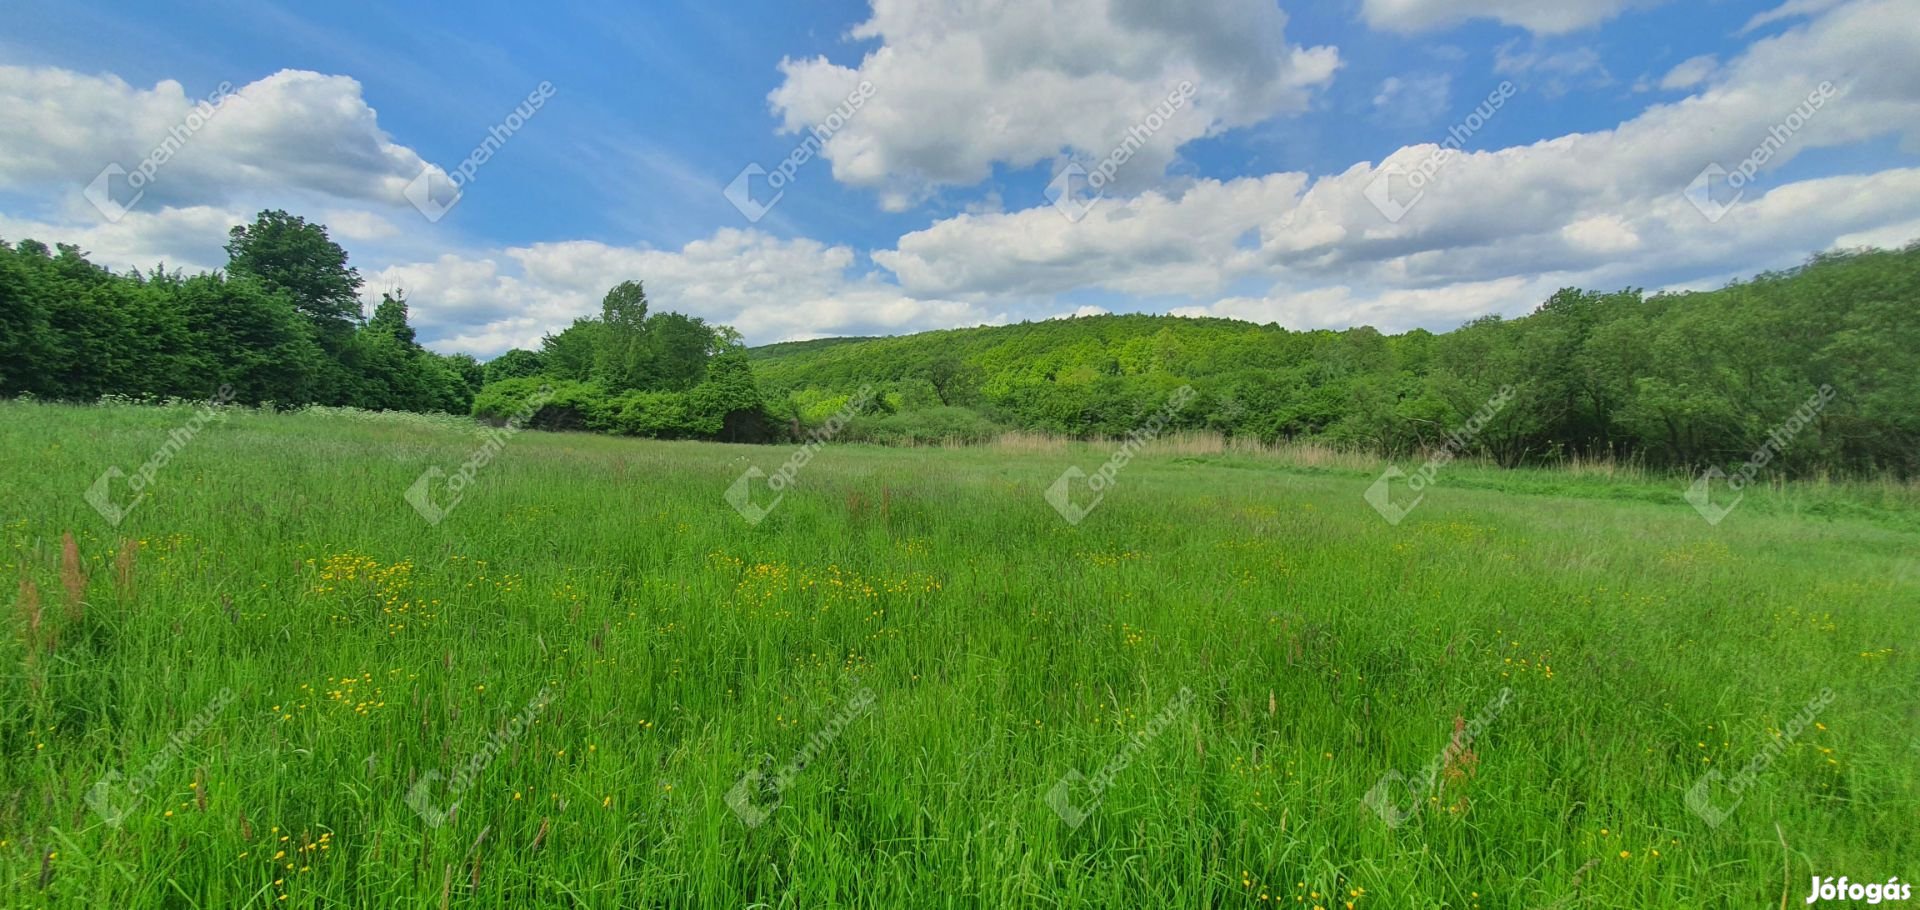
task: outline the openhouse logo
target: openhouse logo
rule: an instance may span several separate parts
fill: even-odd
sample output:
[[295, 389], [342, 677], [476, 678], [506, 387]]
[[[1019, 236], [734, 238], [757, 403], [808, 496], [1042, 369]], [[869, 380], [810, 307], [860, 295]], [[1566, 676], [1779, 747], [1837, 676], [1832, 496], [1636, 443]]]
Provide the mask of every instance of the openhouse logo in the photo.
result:
[[[1761, 446], [1731, 474], [1717, 466], [1710, 466], [1698, 476], [1684, 494], [1684, 498], [1711, 525], [1717, 525], [1741, 503], [1747, 489], [1838, 396], [1832, 386], [1823, 384], [1785, 422], [1771, 431]], [[1723, 504], [1715, 501], [1714, 490], [1717, 481], [1735, 495]]]
[[[1685, 188], [1683, 195], [1710, 223], [1716, 223], [1741, 201], [1747, 188], [1754, 182], [1760, 169], [1784, 149], [1790, 140], [1839, 93], [1831, 81], [1823, 81], [1792, 111], [1769, 129], [1767, 137], [1731, 170], [1717, 162], [1709, 163]], [[1732, 193], [1716, 200], [1714, 191], [1717, 186], [1723, 186]]]
[[[473, 787], [490, 765], [531, 728], [540, 713], [553, 701], [554, 693], [550, 687], [542, 686], [517, 715], [512, 716], [490, 735], [487, 740], [448, 776], [438, 769], [431, 769], [423, 773], [404, 795], [404, 802], [431, 827], [439, 828], [457, 815], [461, 797]], [[434, 794], [435, 787], [442, 780], [446, 780], [445, 791], [452, 800], [442, 803]]]
[[557, 92], [551, 81], [541, 81], [514, 110], [489, 129], [487, 137], [449, 172], [428, 164], [403, 188], [402, 195], [431, 223], [437, 223], [463, 198], [465, 187], [476, 179], [480, 168], [491, 160], [544, 106]]
[[[792, 183], [801, 167], [820, 154], [829, 140], [836, 134], [874, 97], [876, 89], [870, 81], [862, 80], [828, 116], [808, 130], [806, 135], [771, 172], [756, 162], [750, 163], [723, 189], [723, 196], [751, 223], [757, 223], [783, 198], [786, 187]], [[751, 183], [755, 177], [762, 178], [774, 194], [764, 203], [753, 199]]]
[[[1070, 465], [1044, 493], [1045, 500], [1071, 525], [1077, 525], [1099, 506], [1109, 491], [1115, 486], [1119, 472], [1143, 449], [1162, 434], [1177, 415], [1198, 393], [1190, 386], [1182, 386], [1171, 395], [1167, 403], [1139, 427], [1129, 433], [1108, 460], [1090, 475], [1077, 465]], [[1072, 492], [1075, 481], [1084, 481], [1091, 496], [1078, 501]]]
[[[1383, 165], [1363, 190], [1363, 196], [1391, 223], [1397, 223], [1422, 200], [1442, 169], [1456, 159], [1467, 141], [1480, 131], [1518, 91], [1510, 81], [1503, 81], [1471, 112], [1460, 122], [1451, 127], [1446, 138], [1436, 145], [1431, 145], [1428, 154], [1409, 170], [1393, 165]], [[1395, 200], [1393, 192], [1395, 177], [1404, 182], [1413, 192], [1405, 201]]]
[[[85, 499], [111, 526], [118, 527], [132, 511], [146, 499], [159, 475], [210, 423], [227, 420], [228, 413], [223, 407], [234, 399], [235, 391], [231, 386], [222, 384], [212, 399], [201, 406], [185, 424], [169, 433], [166, 441], [138, 468], [130, 474], [118, 465], [109, 466], [85, 492]], [[113, 491], [114, 482], [125, 480], [125, 487], [131, 497], [118, 497]]]
[[[1492, 420], [1517, 395], [1513, 386], [1502, 386], [1494, 396], [1460, 428], [1446, 434], [1439, 449], [1410, 476], [1397, 465], [1390, 465], [1363, 494], [1366, 501], [1391, 524], [1396, 526], [1423, 501], [1427, 490], [1435, 481], [1441, 469], [1453, 461], [1470, 446]], [[1393, 481], [1404, 479], [1407, 490], [1415, 495], [1410, 500], [1396, 501], [1392, 487]]]
[[[778, 506], [798, 478], [800, 471], [874, 399], [876, 393], [871, 385], [862, 385], [840, 410], [828, 418], [824, 425], [808, 434], [808, 441], [798, 447], [786, 461], [770, 475], [757, 465], [749, 466], [729, 487], [724, 495], [725, 500], [751, 525], [757, 526]], [[764, 480], [766, 487], [776, 495], [764, 505], [754, 500], [751, 483], [756, 480]]]
[[551, 386], [544, 385], [498, 428], [487, 428], [481, 432], [483, 442], [451, 473], [437, 465], [428, 467], [403, 494], [407, 502], [431, 525], [437, 526], [462, 502], [481, 471], [495, 460], [512, 438], [520, 433], [545, 404], [553, 400], [555, 394]]
[[181, 121], [169, 129], [167, 137], [159, 143], [130, 170], [118, 162], [109, 163], [83, 190], [82, 195], [110, 223], [117, 223], [139, 203], [158, 176], [160, 169], [173, 159], [199, 131], [213, 119], [233, 96], [232, 83], [222, 81], [214, 92], [196, 104]]
[[1089, 214], [1104, 195], [1105, 188], [1115, 179], [1119, 171], [1195, 96], [1196, 88], [1192, 81], [1182, 81], [1152, 111], [1128, 130], [1127, 136], [1089, 171], [1079, 163], [1071, 163], [1051, 180], [1046, 189], [1046, 199], [1070, 222], [1077, 223]]

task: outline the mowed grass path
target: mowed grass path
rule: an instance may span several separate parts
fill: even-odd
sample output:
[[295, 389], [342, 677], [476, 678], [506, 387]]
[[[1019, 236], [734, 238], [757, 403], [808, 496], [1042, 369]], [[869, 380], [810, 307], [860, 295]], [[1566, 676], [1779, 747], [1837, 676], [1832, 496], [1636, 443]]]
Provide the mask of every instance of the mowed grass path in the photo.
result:
[[[1223, 458], [1138, 457], [1085, 522], [1070, 527], [1041, 495], [1070, 463], [1094, 471], [1107, 448], [1031, 454], [827, 447], [758, 527], [741, 520], [722, 495], [749, 464], [772, 473], [792, 450], [527, 433], [515, 438], [438, 528], [401, 498], [428, 465], [456, 466], [479, 442], [456, 421], [235, 413], [189, 443], [119, 528], [108, 526], [81, 495], [109, 464], [133, 472], [188, 415], [184, 410], [0, 404], [0, 517], [7, 590], [30, 578], [42, 608], [34, 630], [18, 592], [0, 658], [0, 904], [31, 907], [1303, 907], [1307, 908], [1772, 907], [1804, 901], [1810, 876], [1920, 880], [1920, 540], [1907, 513], [1873, 504], [1811, 509], [1759, 493], [1713, 528], [1669, 484], [1622, 491], [1550, 474], [1455, 469], [1395, 528], [1361, 499], [1373, 475]], [[1485, 731], [1446, 758], [1431, 792], [1387, 788], [1403, 822], [1392, 826], [1364, 800], [1389, 771], [1419, 784], [1457, 727], [1487, 713]], [[1738, 803], [1721, 781], [1709, 793], [1726, 820], [1711, 828], [1685, 799], [1706, 771], [1733, 774], [1770, 749], [1779, 753]], [[768, 815], [753, 827], [726, 800], [746, 771], [781, 767], [804, 751], [813, 756], [774, 800], [770, 773], [738, 791]], [[456, 770], [479, 764], [472, 786], [438, 827], [408, 804], [415, 782], [444, 810]], [[66, 604], [60, 541], [71, 530], [86, 576], [83, 606]], [[1780, 732], [1826, 688], [1833, 700], [1791, 743]], [[1086, 818], [1074, 828], [1049, 806], [1048, 792], [1075, 771], [1065, 799]], [[88, 803], [103, 777], [115, 821]], [[1088, 783], [1105, 768], [1112, 784], [1095, 804]]]

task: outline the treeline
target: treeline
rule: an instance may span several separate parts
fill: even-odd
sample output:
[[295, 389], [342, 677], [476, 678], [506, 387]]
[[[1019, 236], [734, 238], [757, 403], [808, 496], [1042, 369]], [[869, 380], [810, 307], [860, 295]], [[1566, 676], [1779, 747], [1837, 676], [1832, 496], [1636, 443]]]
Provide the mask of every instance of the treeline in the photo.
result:
[[92, 402], [103, 396], [208, 398], [229, 385], [238, 404], [289, 407], [318, 404], [388, 410], [468, 412], [484, 378], [480, 362], [468, 355], [444, 356], [425, 350], [416, 342], [403, 292], [385, 294], [369, 319], [362, 316], [360, 276], [323, 227], [279, 210], [231, 230], [226, 271], [184, 277], [179, 271], [118, 274], [89, 262], [78, 248], [63, 243], [53, 250], [38, 241], [0, 242], [0, 395]]
[[516, 351], [483, 365], [469, 354], [439, 355], [418, 344], [403, 291], [387, 291], [368, 315], [359, 299], [364, 281], [324, 226], [278, 210], [230, 231], [225, 270], [190, 277], [163, 268], [119, 274], [94, 264], [76, 246], [0, 241], [0, 395], [91, 402], [104, 397], [206, 399], [229, 386], [235, 404], [289, 408], [315, 404], [369, 409], [470, 414], [497, 421], [516, 415], [538, 394], [540, 405], [529, 412], [531, 426], [674, 438], [766, 439], [779, 427], [767, 420], [736, 331], [676, 313], [650, 313], [642, 285], [629, 280], [608, 292], [600, 315], [578, 320], [567, 330], [546, 338], [540, 352]]
[[205, 398], [230, 385], [239, 403], [470, 413], [497, 422], [525, 412], [532, 426], [655, 437], [760, 441], [797, 438], [846, 408], [862, 386], [874, 387], [842, 438], [897, 443], [980, 441], [1014, 429], [1087, 437], [1127, 435], [1183, 385], [1198, 391], [1170, 426], [1271, 442], [1314, 441], [1402, 456], [1458, 443], [1457, 430], [1508, 386], [1514, 390], [1470, 442], [1470, 451], [1512, 466], [1585, 457], [1678, 468], [1736, 464], [1766, 447], [1771, 471], [1920, 474], [1920, 247], [1817, 255], [1801, 267], [1702, 293], [1560, 291], [1525, 318], [1486, 317], [1449, 332], [1297, 331], [1230, 320], [1160, 316], [1106, 316], [871, 339], [828, 339], [744, 349], [735, 330], [673, 312], [653, 312], [637, 280], [609, 290], [598, 313], [544, 338], [538, 350], [513, 350], [482, 365], [469, 355], [439, 355], [417, 344], [403, 293], [393, 290], [363, 316], [360, 277], [323, 226], [274, 210], [231, 232], [225, 271], [188, 277], [161, 269], [120, 275], [90, 263], [76, 247], [0, 241], [0, 395], [90, 401], [106, 396]]
[[855, 422], [854, 434], [883, 439], [975, 435], [1006, 427], [1080, 436], [1123, 436], [1185, 384], [1200, 393], [1178, 415], [1173, 426], [1272, 441], [1318, 441], [1402, 456], [1437, 447], [1508, 385], [1516, 392], [1472, 442], [1474, 452], [1510, 465], [1595, 457], [1677, 468], [1737, 463], [1758, 451], [1826, 385], [1835, 396], [1771, 459], [1772, 469], [1800, 475], [1824, 471], [1912, 476], [1920, 469], [1920, 243], [1901, 250], [1826, 254], [1798, 268], [1707, 292], [1664, 294], [1562, 290], [1525, 318], [1487, 317], [1441, 335], [1421, 330], [1390, 337], [1370, 328], [1298, 332], [1228, 320], [1145, 316], [1106, 316], [875, 339], [829, 339], [767, 346], [750, 351], [763, 391], [790, 406], [829, 412], [863, 383], [884, 389], [877, 413]]
[[540, 351], [513, 350], [487, 363], [483, 374], [487, 383], [474, 407], [475, 416], [497, 421], [523, 414], [529, 426], [546, 429], [574, 429], [659, 438], [697, 438], [764, 442], [780, 429], [769, 420], [737, 331], [674, 312], [651, 313], [641, 282], [627, 280], [607, 293], [598, 316], [580, 318], [562, 332], [544, 337]]

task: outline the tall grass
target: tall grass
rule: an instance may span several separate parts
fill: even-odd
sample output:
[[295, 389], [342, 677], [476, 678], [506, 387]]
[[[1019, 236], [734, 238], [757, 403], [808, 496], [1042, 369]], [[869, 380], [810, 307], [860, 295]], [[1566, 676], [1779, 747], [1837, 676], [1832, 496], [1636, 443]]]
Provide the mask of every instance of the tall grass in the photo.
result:
[[[1454, 465], [1400, 526], [1385, 523], [1361, 498], [1377, 463], [1319, 449], [1255, 453], [1199, 440], [1148, 448], [1079, 525], [1065, 523], [1042, 495], [1070, 464], [1092, 472], [1111, 446], [1029, 438], [952, 451], [826, 446], [757, 526], [742, 520], [723, 495], [749, 465], [771, 474], [791, 450], [528, 432], [512, 439], [437, 527], [422, 521], [402, 495], [428, 466], [457, 467], [480, 443], [471, 428], [314, 413], [234, 413], [182, 448], [120, 527], [108, 526], [81, 495], [108, 465], [139, 466], [183, 419], [177, 410], [0, 404], [0, 530], [12, 628], [0, 642], [0, 901], [25, 907], [1440, 907], [1757, 907], [1804, 900], [1809, 876], [1910, 877], [1920, 828], [1920, 686], [1912, 608], [1920, 592], [1920, 538], [1896, 490], [1757, 491], [1718, 527], [1701, 520], [1666, 480]], [[1778, 753], [1717, 828], [1687, 807], [1698, 781]], [[1834, 700], [1793, 738], [1791, 719], [1826, 688]], [[1396, 809], [1394, 826], [1366, 804], [1384, 778]], [[1387, 775], [1420, 781], [1432, 766], [1434, 786], [1413, 799]], [[456, 802], [447, 782], [465, 767], [475, 782]], [[1071, 825], [1048, 802], [1057, 791], [1083, 823]], [[805, 755], [776, 800], [770, 782]], [[1708, 782], [1716, 806], [1734, 803], [1723, 782]], [[103, 780], [109, 813], [89, 803]]]

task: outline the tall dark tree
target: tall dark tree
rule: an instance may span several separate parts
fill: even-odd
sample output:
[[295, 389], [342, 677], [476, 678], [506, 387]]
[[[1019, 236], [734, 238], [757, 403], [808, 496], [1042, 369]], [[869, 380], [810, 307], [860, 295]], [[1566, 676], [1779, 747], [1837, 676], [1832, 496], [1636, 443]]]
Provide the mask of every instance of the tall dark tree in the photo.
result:
[[404, 291], [396, 290], [383, 293], [381, 302], [377, 304], [373, 315], [366, 324], [369, 330], [386, 333], [407, 348], [418, 348], [415, 331], [409, 324], [409, 310]]
[[227, 247], [230, 274], [255, 278], [268, 290], [287, 294], [296, 308], [310, 320], [323, 347], [336, 352], [343, 348], [360, 320], [359, 290], [363, 282], [356, 269], [347, 265], [347, 251], [329, 239], [326, 227], [280, 210], [262, 211], [253, 224], [233, 227]]
[[629, 280], [614, 287], [603, 298], [594, 374], [613, 392], [649, 388], [655, 372], [654, 353], [648, 339], [648, 302], [641, 282]]

